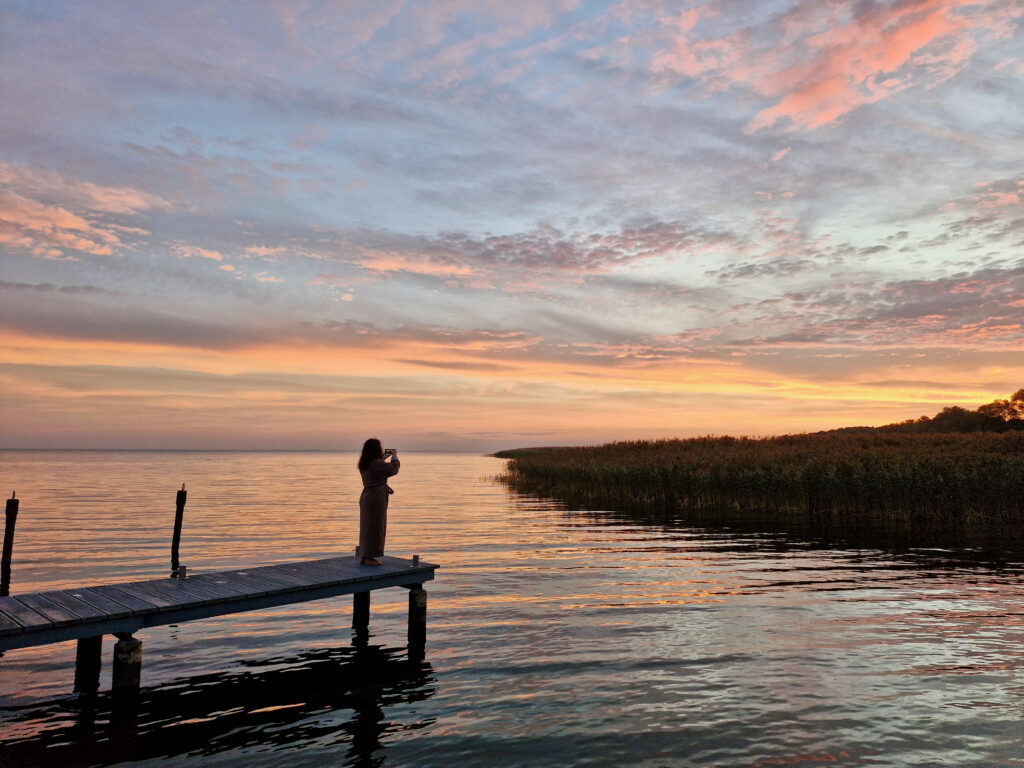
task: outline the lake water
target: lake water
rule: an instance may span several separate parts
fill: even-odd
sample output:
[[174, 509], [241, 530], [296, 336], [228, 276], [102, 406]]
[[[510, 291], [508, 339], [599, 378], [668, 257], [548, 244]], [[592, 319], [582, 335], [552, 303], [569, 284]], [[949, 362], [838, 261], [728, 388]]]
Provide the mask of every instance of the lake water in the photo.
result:
[[[1017, 555], [990, 564], [949, 551], [889, 552], [830, 548], [776, 535], [645, 524], [613, 512], [570, 512], [556, 502], [518, 495], [489, 479], [505, 468], [501, 460], [469, 455], [403, 453], [389, 520], [387, 554], [422, 557], [443, 566], [430, 583], [426, 658], [413, 662], [405, 656], [406, 590], [374, 591], [369, 643], [357, 642], [350, 628], [352, 598], [339, 598], [143, 631], [143, 691], [129, 711], [107, 696], [73, 696], [74, 643], [10, 651], [0, 661], [0, 765], [405, 766], [937, 766], [1024, 766], [1024, 569]], [[350, 554], [356, 542], [358, 482], [354, 454], [248, 453], [0, 452], [0, 489], [22, 498], [15, 543], [12, 593], [166, 576], [176, 488], [189, 487], [180, 557], [190, 573]], [[109, 689], [111, 638], [105, 638], [101, 691]]]

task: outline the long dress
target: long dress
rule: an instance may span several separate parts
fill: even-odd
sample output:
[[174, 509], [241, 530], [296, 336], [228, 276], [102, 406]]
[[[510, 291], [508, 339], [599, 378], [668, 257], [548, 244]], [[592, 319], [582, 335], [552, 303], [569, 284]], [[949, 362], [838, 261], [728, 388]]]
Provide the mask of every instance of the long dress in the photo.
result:
[[377, 558], [383, 555], [385, 542], [389, 496], [393, 492], [387, 483], [388, 478], [398, 473], [401, 464], [396, 456], [392, 456], [390, 461], [374, 459], [367, 468], [360, 470], [363, 486], [359, 501], [360, 515], [359, 553], [361, 558]]

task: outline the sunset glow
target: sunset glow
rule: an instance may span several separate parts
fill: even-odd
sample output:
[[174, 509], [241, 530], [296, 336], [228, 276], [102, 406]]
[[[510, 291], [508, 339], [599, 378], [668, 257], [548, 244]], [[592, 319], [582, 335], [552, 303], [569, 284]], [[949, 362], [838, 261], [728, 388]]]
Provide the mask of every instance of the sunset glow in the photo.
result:
[[973, 408], [1024, 387], [1024, 8], [1003, 0], [795, 0], [427, 2], [16, 2], [0, 5], [0, 248], [0, 447], [351, 449], [372, 433], [401, 448], [473, 450], [706, 434], [763, 435], [895, 422], [956, 405]]

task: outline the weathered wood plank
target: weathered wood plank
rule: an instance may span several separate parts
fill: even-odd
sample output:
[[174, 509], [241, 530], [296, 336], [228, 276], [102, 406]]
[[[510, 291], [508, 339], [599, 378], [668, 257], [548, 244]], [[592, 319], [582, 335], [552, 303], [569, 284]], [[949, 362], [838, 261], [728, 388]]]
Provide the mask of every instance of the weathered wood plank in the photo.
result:
[[117, 590], [154, 606], [159, 610], [164, 610], [178, 606], [180, 602], [152, 592], [137, 587], [133, 584], [110, 585]]
[[240, 588], [245, 590], [245, 598], [257, 597], [285, 590], [284, 586], [276, 582], [271, 582], [252, 577], [246, 573], [235, 571], [217, 573], [203, 574], [194, 578], [199, 583], [210, 581], [216, 584], [224, 584], [233, 588]]
[[161, 581], [142, 581], [140, 582], [133, 582], [129, 585], [143, 592], [171, 602], [168, 608], [174, 609], [183, 608], [194, 603], [198, 604], [205, 601], [189, 595], [185, 595], [170, 588], [166, 588]]
[[48, 619], [53, 626], [60, 626], [75, 623], [79, 620], [74, 614], [43, 597], [38, 593], [18, 595], [16, 599], [43, 616]]
[[250, 582], [257, 588], [262, 588], [266, 589], [270, 592], [287, 591], [294, 589], [294, 585], [288, 584], [282, 581], [276, 580], [269, 576], [261, 574], [254, 573], [255, 569], [231, 571], [232, 576], [244, 581]]
[[222, 584], [218, 584], [208, 581], [204, 581], [197, 585], [192, 585], [193, 577], [189, 577], [185, 582], [192, 586], [198, 586], [204, 591], [224, 598], [233, 600], [243, 598], [246, 593], [241, 589], [234, 589]]
[[250, 572], [260, 577], [265, 576], [298, 587], [305, 587], [320, 583], [315, 580], [301, 577], [277, 566], [266, 566], [256, 569]]
[[81, 620], [88, 621], [108, 617], [107, 613], [63, 591], [57, 590], [38, 593], [44, 598], [52, 602]]
[[236, 599], [242, 599], [250, 597], [254, 593], [254, 588], [251, 583], [234, 577], [232, 572], [213, 572], [189, 576], [187, 580], [195, 582], [201, 586], [209, 584], [219, 588], [233, 591], [236, 595]]
[[124, 606], [129, 609], [135, 614], [143, 614], [155, 612], [159, 609], [158, 605], [147, 600], [143, 596], [119, 589], [119, 585], [100, 585], [87, 588], [82, 591], [100, 596]]
[[[338, 569], [346, 569], [356, 573], [368, 568], [360, 563], [358, 558], [347, 556], [305, 562], [316, 565]], [[378, 567], [370, 567], [375, 569]]]
[[[366, 573], [354, 569], [330, 567], [310, 562], [290, 564], [297, 574], [304, 577], [314, 579], [322, 583], [336, 581], [362, 581], [370, 578], [369, 567], [362, 566]], [[381, 570], [376, 568], [374, 570], [378, 572]]]
[[303, 564], [297, 563], [276, 566], [276, 572], [286, 575], [290, 578], [304, 581], [311, 585], [319, 585], [325, 583], [326, 574], [318, 572], [314, 573], [303, 567]]
[[125, 616], [131, 616], [133, 612], [130, 607], [123, 605], [88, 588], [65, 590], [68, 594], [106, 613], [109, 618], [117, 618]]
[[15, 634], [20, 632], [24, 629], [20, 624], [13, 619], [2, 612], [0, 612], [0, 635], [9, 634]]
[[212, 590], [203, 589], [200, 585], [188, 584], [186, 580], [168, 578], [162, 580], [143, 582], [146, 588], [157, 588], [165, 594], [175, 596], [184, 603], [194, 602], [198, 603], [221, 602], [225, 599], [221, 594]]

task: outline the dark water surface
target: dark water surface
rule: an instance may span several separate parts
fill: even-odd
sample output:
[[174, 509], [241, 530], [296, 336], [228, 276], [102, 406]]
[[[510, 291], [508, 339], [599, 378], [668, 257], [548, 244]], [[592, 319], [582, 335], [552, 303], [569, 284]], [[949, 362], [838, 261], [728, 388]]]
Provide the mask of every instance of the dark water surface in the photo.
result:
[[[780, 536], [638, 523], [612, 512], [569, 512], [555, 502], [520, 496], [489, 480], [505, 463], [472, 455], [404, 454], [389, 523], [388, 554], [421, 556], [443, 566], [430, 584], [426, 659], [410, 662], [405, 653], [406, 591], [398, 588], [373, 593], [370, 638], [363, 644], [350, 631], [351, 598], [339, 598], [143, 631], [143, 689], [136, 705], [125, 707], [107, 695], [73, 696], [74, 643], [15, 650], [0, 658], [0, 765], [8, 765], [485, 766], [816, 766], [1024, 766], [1024, 568], [1016, 556], [988, 565], [947, 550], [900, 553], [823, 547]], [[20, 499], [12, 593], [166, 576], [176, 488], [189, 487], [181, 555], [190, 573], [348, 554], [356, 543], [358, 478], [352, 454], [0, 452], [0, 489], [16, 489]], [[108, 689], [112, 638], [105, 638], [102, 690]]]

